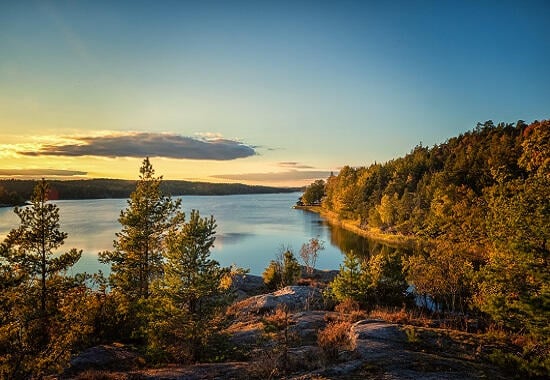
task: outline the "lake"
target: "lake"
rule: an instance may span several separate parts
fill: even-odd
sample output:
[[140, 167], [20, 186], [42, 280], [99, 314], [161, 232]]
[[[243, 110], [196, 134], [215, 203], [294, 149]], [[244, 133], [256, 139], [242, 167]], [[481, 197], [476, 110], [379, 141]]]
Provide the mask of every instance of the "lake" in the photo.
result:
[[[343, 251], [368, 254], [376, 244], [342, 229], [327, 225], [318, 214], [292, 208], [301, 193], [287, 193], [285, 194], [265, 194], [217, 196], [181, 196], [183, 208], [187, 215], [191, 209], [198, 209], [202, 216], [214, 216], [218, 225], [215, 246], [212, 251], [212, 257], [217, 260], [224, 266], [235, 264], [240, 267], [249, 269], [251, 274], [259, 275], [283, 247], [291, 247], [298, 259], [301, 246], [314, 236], [325, 242], [325, 250], [320, 251], [316, 269], [338, 269], [343, 259]], [[69, 234], [63, 249], [75, 248], [84, 250], [82, 257], [69, 274], [86, 271], [91, 274], [99, 269], [108, 272], [109, 266], [100, 264], [97, 259], [98, 252], [111, 249], [115, 234], [121, 227], [117, 220], [122, 209], [126, 208], [128, 202], [124, 199], [102, 199], [98, 200], [76, 200], [56, 201], [60, 211], [61, 230]], [[10, 208], [0, 208], [0, 240], [3, 240], [9, 231], [19, 225], [19, 219]]]

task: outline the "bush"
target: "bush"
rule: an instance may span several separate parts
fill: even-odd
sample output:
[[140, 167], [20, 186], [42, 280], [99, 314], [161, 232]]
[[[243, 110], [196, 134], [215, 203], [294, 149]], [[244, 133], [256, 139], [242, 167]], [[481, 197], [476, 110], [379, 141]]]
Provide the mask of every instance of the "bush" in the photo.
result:
[[333, 362], [338, 359], [338, 355], [341, 350], [349, 350], [353, 349], [350, 334], [351, 323], [348, 321], [331, 322], [322, 330], [318, 332], [317, 342], [323, 353], [324, 359], [328, 362]]
[[276, 260], [272, 260], [269, 265], [265, 270], [262, 275], [264, 283], [269, 290], [274, 290], [295, 284], [301, 276], [301, 268], [292, 251], [288, 248], [279, 255]]
[[532, 356], [526, 355], [522, 356], [511, 353], [506, 353], [500, 350], [497, 350], [490, 355], [489, 359], [494, 363], [506, 371], [512, 378], [521, 379], [546, 379], [550, 378], [550, 356], [547, 351], [545, 355], [536, 355]]
[[359, 303], [354, 300], [350, 298], [348, 298], [343, 301], [335, 306], [334, 310], [340, 314], [339, 319], [345, 321], [355, 322], [365, 318], [367, 314], [360, 310]]

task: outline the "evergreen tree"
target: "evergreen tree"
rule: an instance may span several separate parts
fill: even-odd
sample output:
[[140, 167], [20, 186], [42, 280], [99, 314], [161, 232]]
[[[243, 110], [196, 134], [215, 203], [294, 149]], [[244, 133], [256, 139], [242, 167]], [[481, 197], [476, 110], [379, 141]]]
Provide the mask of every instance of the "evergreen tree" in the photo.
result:
[[167, 240], [166, 261], [164, 265], [164, 276], [155, 292], [165, 317], [152, 324], [154, 344], [163, 347], [176, 359], [182, 361], [200, 361], [203, 357], [204, 350], [210, 339], [220, 327], [216, 322], [220, 309], [228, 304], [231, 293], [228, 287], [223, 286], [224, 278], [230, 274], [230, 268], [221, 268], [218, 262], [210, 258], [210, 251], [214, 244], [216, 224], [214, 218], [201, 218], [198, 211], [193, 210], [188, 222], [175, 225], [171, 230]]
[[268, 289], [273, 290], [285, 287], [286, 286], [294, 285], [301, 275], [301, 269], [299, 264], [290, 248], [283, 248], [278, 256], [276, 260], [272, 260], [269, 265], [262, 274], [263, 280]]
[[156, 279], [161, 277], [163, 269], [163, 257], [164, 241], [168, 230], [182, 215], [178, 211], [180, 204], [179, 200], [175, 202], [169, 197], [164, 195], [160, 188], [162, 177], [155, 177], [155, 172], [148, 158], [145, 158], [141, 167], [139, 180], [128, 201], [128, 208], [122, 211], [119, 218], [123, 230], [116, 234], [117, 238], [114, 242], [114, 250], [100, 253], [100, 262], [111, 264], [110, 283], [113, 289], [118, 290], [131, 300], [147, 299], [150, 294], [150, 284]]
[[371, 281], [369, 274], [365, 267], [364, 262], [361, 262], [358, 256], [352, 252], [346, 255], [343, 265], [340, 266], [340, 270], [338, 274], [331, 283], [329, 293], [333, 297], [338, 301], [341, 302], [347, 299], [351, 299], [357, 302], [363, 306], [366, 306], [369, 293], [369, 288]]
[[78, 287], [76, 280], [64, 276], [65, 272], [79, 260], [82, 252], [74, 249], [62, 254], [56, 253], [68, 235], [60, 230], [58, 206], [48, 202], [49, 187], [46, 181], [42, 179], [35, 188], [29, 206], [13, 210], [20, 217], [20, 226], [10, 232], [1, 247], [1, 271], [0, 302], [2, 306], [0, 321], [0, 373], [2, 377], [17, 378], [32, 376], [41, 376], [59, 371], [70, 356], [71, 346], [87, 331], [81, 327], [75, 330], [74, 325], [75, 320], [65, 311], [69, 304], [73, 304], [71, 300], [71, 292]]
[[20, 217], [20, 226], [9, 233], [4, 243], [6, 247], [4, 251], [8, 253], [8, 262], [21, 268], [28, 276], [38, 279], [40, 291], [39, 304], [41, 317], [46, 322], [48, 317], [47, 304], [49, 292], [47, 280], [61, 272], [65, 271], [72, 266], [80, 259], [81, 251], [73, 249], [64, 254], [54, 255], [55, 251], [62, 245], [67, 237], [67, 233], [61, 231], [59, 221], [59, 209], [54, 203], [48, 203], [49, 187], [44, 178], [35, 188], [31, 200], [31, 206], [22, 208], [15, 208], [14, 212]]
[[393, 250], [383, 249], [380, 253], [371, 256], [368, 263], [368, 277], [370, 281], [369, 293], [374, 297], [374, 301], [379, 305], [383, 305], [400, 306], [408, 300], [407, 293], [408, 284], [405, 277], [402, 260], [403, 254], [398, 250]]
[[480, 270], [478, 290], [476, 300], [479, 307], [496, 321], [511, 329], [522, 330], [547, 338], [550, 333], [550, 178], [547, 173], [540, 173], [522, 182], [516, 181], [494, 187], [488, 196], [489, 204], [489, 237], [492, 243], [487, 264]]

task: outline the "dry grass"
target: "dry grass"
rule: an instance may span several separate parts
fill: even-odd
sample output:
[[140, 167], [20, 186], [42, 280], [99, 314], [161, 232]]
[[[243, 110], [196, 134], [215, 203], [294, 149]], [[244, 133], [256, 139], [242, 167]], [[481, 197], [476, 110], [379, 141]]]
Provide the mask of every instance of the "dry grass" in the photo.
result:
[[74, 377], [74, 380], [128, 380], [131, 378], [127, 374], [117, 373], [112, 373], [107, 371], [101, 370], [87, 370], [80, 373]]
[[279, 355], [275, 350], [271, 349], [272, 350], [262, 350], [255, 353], [256, 360], [250, 362], [250, 372], [253, 378], [264, 379], [271, 379], [281, 375], [280, 371], [278, 367]]
[[317, 342], [323, 353], [324, 357], [327, 362], [332, 362], [338, 359], [339, 352], [342, 350], [353, 350], [352, 341], [350, 335], [351, 323], [348, 321], [336, 321], [330, 323], [322, 330], [318, 332]]
[[502, 327], [495, 325], [490, 325], [485, 332], [484, 336], [488, 339], [496, 341], [503, 341], [509, 338], [509, 333], [505, 331]]
[[335, 306], [335, 310], [338, 314], [337, 320], [340, 321], [356, 322], [363, 319], [367, 317], [366, 313], [360, 309], [360, 307], [358, 303], [352, 299], [348, 298]]
[[434, 327], [434, 320], [422, 312], [414, 310], [407, 310], [404, 308], [386, 308], [378, 307], [368, 313], [368, 317], [375, 319], [378, 319], [393, 323], [406, 324], [424, 327]]

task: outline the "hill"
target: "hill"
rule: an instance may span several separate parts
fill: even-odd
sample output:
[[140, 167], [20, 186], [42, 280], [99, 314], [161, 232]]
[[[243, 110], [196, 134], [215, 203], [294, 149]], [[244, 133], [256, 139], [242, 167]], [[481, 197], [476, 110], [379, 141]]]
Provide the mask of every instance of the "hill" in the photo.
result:
[[[550, 302], [550, 119], [526, 125], [522, 120], [515, 124], [494, 124], [490, 121], [479, 125], [473, 130], [432, 147], [417, 146], [408, 154], [385, 163], [356, 168], [347, 166], [324, 182], [317, 182], [309, 186], [301, 200], [310, 210], [325, 213], [345, 228], [368, 235], [415, 241], [420, 247], [411, 253], [394, 254], [386, 253], [359, 260], [351, 252], [343, 266], [344, 274], [379, 281], [384, 297], [369, 294], [373, 285], [367, 283], [355, 298], [367, 306], [388, 296], [386, 290], [395, 280], [404, 279], [414, 287], [416, 295], [434, 301], [436, 311], [450, 315], [477, 316], [483, 325], [501, 329], [512, 341], [521, 335], [531, 342], [520, 347], [516, 354], [503, 353], [500, 360], [516, 369], [523, 368], [546, 379], [550, 368]], [[344, 294], [353, 294], [343, 287]]]
[[[51, 199], [91, 199], [114, 198], [127, 198], [135, 187], [135, 181], [131, 180], [107, 179], [92, 179], [88, 180], [70, 180], [64, 181], [56, 180], [48, 181], [52, 190]], [[173, 196], [188, 195], [220, 195], [243, 194], [259, 194], [293, 192], [301, 190], [297, 188], [286, 188], [263, 186], [254, 186], [242, 184], [225, 184], [171, 180], [164, 180], [161, 187], [165, 193]], [[0, 204], [14, 205], [29, 199], [37, 180], [20, 180], [8, 179], [0, 181]]]
[[[335, 213], [339, 218], [353, 220], [363, 229], [376, 228], [391, 234], [415, 235], [424, 238], [437, 238], [443, 235], [448, 235], [451, 229], [457, 235], [467, 236], [473, 230], [480, 231], [484, 226], [483, 220], [491, 214], [491, 208], [506, 196], [505, 191], [518, 191], [531, 192], [537, 187], [543, 187], [550, 176], [550, 119], [528, 125], [521, 120], [515, 125], [502, 123], [495, 125], [490, 121], [480, 124], [473, 130], [432, 147], [418, 145], [407, 155], [381, 164], [377, 163], [364, 167], [343, 167], [337, 176], [330, 176], [326, 182], [318, 181], [310, 185], [302, 198], [303, 203], [311, 205], [321, 205], [322, 209]], [[472, 243], [485, 243], [472, 235]], [[453, 228], [458, 226], [457, 221], [464, 222], [459, 230]]]

